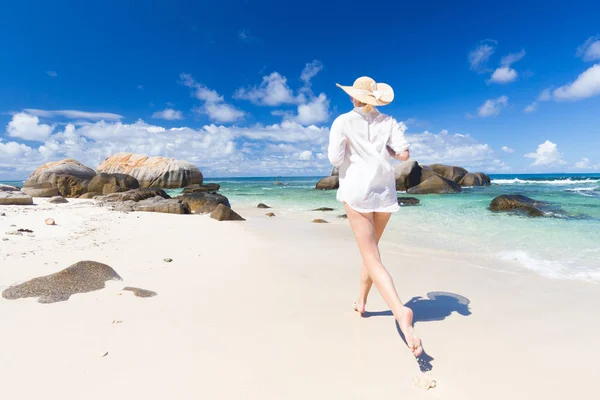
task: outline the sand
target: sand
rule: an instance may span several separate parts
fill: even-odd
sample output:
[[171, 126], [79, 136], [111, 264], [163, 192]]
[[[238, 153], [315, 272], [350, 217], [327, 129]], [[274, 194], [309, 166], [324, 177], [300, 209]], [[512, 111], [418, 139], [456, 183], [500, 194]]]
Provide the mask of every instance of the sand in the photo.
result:
[[[0, 299], [3, 344], [0, 348], [0, 394], [5, 398], [100, 399], [112, 398], [177, 399], [335, 399], [399, 398], [410, 399], [533, 399], [596, 398], [598, 389], [594, 387], [600, 353], [599, 285], [591, 283], [546, 278], [490, 258], [428, 249], [425, 237], [422, 248], [406, 248], [402, 238], [415, 233], [408, 227], [383, 237], [381, 248], [384, 262], [394, 277], [401, 298], [415, 309], [416, 327], [428, 356], [421, 358], [421, 369], [432, 369], [424, 376], [401, 340], [391, 314], [376, 291], [372, 293], [364, 319], [351, 309], [357, 290], [359, 258], [347, 221], [335, 217], [344, 211], [293, 212], [271, 208], [278, 217], [269, 219], [260, 208], [235, 209], [246, 221], [220, 222], [205, 216], [113, 212], [93, 205], [93, 201], [71, 200], [69, 204], [50, 204], [36, 197], [34, 206], [3, 206], [0, 213], [0, 265], [0, 290], [36, 277], [53, 274], [79, 261], [90, 260], [110, 265], [123, 280], [106, 282], [105, 289], [73, 295], [66, 301], [40, 305], [35, 298], [12, 300]], [[125, 287], [154, 292], [154, 297], [139, 297]], [[427, 391], [418, 387], [434, 378], [437, 386]], [[32, 229], [33, 233], [4, 235], [18, 229]], [[311, 220], [323, 217], [329, 224], [311, 224]], [[45, 218], [54, 218], [56, 226], [45, 225]]]

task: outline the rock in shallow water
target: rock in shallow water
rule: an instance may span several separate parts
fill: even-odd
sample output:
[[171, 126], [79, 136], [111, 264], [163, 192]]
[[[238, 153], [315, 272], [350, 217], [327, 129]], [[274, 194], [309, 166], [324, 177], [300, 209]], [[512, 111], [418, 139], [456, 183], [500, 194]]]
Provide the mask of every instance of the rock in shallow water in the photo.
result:
[[402, 206], [411, 206], [418, 205], [420, 204], [420, 200], [416, 198], [412, 197], [398, 197], [397, 200], [398, 200], [398, 204]]
[[121, 277], [108, 265], [93, 261], [80, 261], [57, 273], [46, 276], [35, 278], [24, 283], [7, 288], [2, 292], [2, 296], [6, 299], [10, 300], [33, 297], [38, 297], [38, 302], [43, 303], [51, 303], [68, 300], [73, 294], [89, 292], [99, 290], [105, 287], [105, 282], [109, 280], [121, 280]]
[[502, 195], [493, 199], [490, 204], [490, 210], [495, 212], [510, 211], [516, 211], [524, 213], [529, 216], [534, 217], [539, 217], [546, 215], [537, 207], [541, 204], [535, 200], [525, 196], [519, 195]]
[[462, 190], [460, 185], [450, 180], [444, 178], [438, 175], [434, 175], [429, 178], [418, 185], [407, 190], [407, 194], [441, 194], [460, 193]]

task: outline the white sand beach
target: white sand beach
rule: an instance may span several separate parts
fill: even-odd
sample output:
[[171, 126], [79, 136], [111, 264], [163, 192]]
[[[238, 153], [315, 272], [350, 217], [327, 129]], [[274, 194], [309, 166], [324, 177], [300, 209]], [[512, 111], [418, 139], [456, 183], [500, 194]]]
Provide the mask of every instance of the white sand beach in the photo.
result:
[[[427, 391], [416, 387], [413, 378], [420, 375], [418, 364], [403, 344], [387, 306], [373, 289], [364, 319], [351, 309], [358, 287], [359, 254], [346, 221], [334, 217], [342, 211], [297, 213], [251, 208], [235, 209], [248, 220], [243, 222], [218, 222], [206, 216], [116, 212], [95, 206], [91, 200], [69, 199], [69, 204], [50, 204], [36, 197], [34, 206], [2, 206], [0, 220], [0, 290], [38, 276], [53, 274], [81, 260], [91, 260], [109, 264], [124, 280], [108, 282], [106, 289], [74, 295], [67, 301], [41, 305], [33, 298], [14, 300], [0, 299], [3, 344], [0, 348], [0, 395], [12, 399], [56, 398], [65, 399], [362, 399], [381, 398], [426, 399], [539, 399], [592, 398], [600, 353], [599, 285], [593, 283], [545, 278], [507, 264], [428, 248], [424, 237], [422, 249], [403, 245], [403, 238], [413, 234], [410, 226], [383, 237], [381, 246], [384, 263], [392, 274], [402, 300], [411, 302], [427, 356], [423, 358], [438, 386]], [[156, 297], [141, 298], [121, 289], [128, 285], [158, 292]], [[468, 307], [449, 297], [427, 293], [446, 292], [469, 300]], [[5, 235], [19, 228], [34, 230], [32, 234]], [[329, 224], [309, 223], [318, 216], [329, 220]], [[45, 218], [55, 218], [57, 226], [44, 225]], [[265, 217], [265, 211], [273, 211], [278, 217]]]

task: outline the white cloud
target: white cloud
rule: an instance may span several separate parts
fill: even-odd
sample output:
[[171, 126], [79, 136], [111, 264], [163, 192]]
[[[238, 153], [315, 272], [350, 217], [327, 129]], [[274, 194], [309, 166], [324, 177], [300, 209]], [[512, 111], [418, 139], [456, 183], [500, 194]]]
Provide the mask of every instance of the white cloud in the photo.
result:
[[566, 162], [562, 160], [562, 156], [558, 149], [556, 144], [547, 140], [545, 142], [539, 145], [535, 153], [528, 153], [524, 156], [528, 158], [533, 158], [535, 161], [530, 165], [535, 166], [551, 166], [562, 165]]
[[462, 166], [473, 172], [482, 172], [505, 171], [510, 168], [497, 158], [494, 151], [488, 144], [479, 142], [469, 135], [456, 133], [451, 135], [447, 130], [442, 130], [439, 134], [435, 134], [428, 131], [416, 134], [406, 134], [407, 139], [411, 145], [411, 157], [423, 165], [434, 163], [441, 163]]
[[171, 120], [179, 120], [183, 119], [182, 112], [178, 110], [170, 109], [172, 108], [168, 108], [154, 113], [153, 112], [152, 118], [158, 119]]
[[23, 110], [28, 114], [40, 117], [46, 117], [50, 118], [52, 117], [61, 116], [70, 119], [76, 119], [91, 120], [95, 121], [100, 120], [119, 120], [123, 118], [123, 116], [117, 114], [104, 112], [89, 112], [77, 110], [51, 110], [29, 109]]
[[576, 161], [575, 168], [582, 169], [588, 169], [592, 168], [590, 161], [588, 158], [584, 157], [581, 161], [577, 162]]
[[139, 90], [143, 90], [144, 88], [144, 86], [140, 84], [138, 85], [137, 86], [138, 91]]
[[183, 85], [193, 89], [193, 96], [198, 99], [205, 102], [202, 106], [194, 108], [194, 111], [198, 113], [207, 115], [211, 121], [219, 123], [230, 123], [238, 121], [244, 118], [246, 114], [244, 111], [238, 109], [234, 106], [229, 104], [224, 101], [224, 97], [217, 92], [195, 81], [190, 74], [181, 73], [180, 76], [180, 83]]
[[300, 79], [305, 83], [305, 87], [310, 87], [311, 82], [312, 78], [316, 76], [323, 68], [323, 64], [318, 60], [315, 60], [310, 63], [307, 63], [301, 74]]
[[501, 65], [505, 66], [509, 66], [522, 59], [526, 54], [525, 50], [524, 49], [517, 53], [511, 53], [501, 59]]
[[576, 53], [576, 56], [581, 58], [585, 61], [592, 61], [600, 59], [600, 35], [596, 35], [587, 39], [586, 42], [579, 46]]
[[53, 71], [47, 71], [46, 74], [51, 77], [54, 78], [58, 76], [57, 72]]
[[231, 105], [224, 103], [209, 103], [207, 102], [204, 106], [195, 108], [194, 111], [200, 114], [207, 114], [210, 120], [219, 123], [232, 123], [243, 119], [246, 113], [238, 109]]
[[524, 112], [529, 113], [531, 113], [537, 110], [538, 104], [535, 100], [534, 102], [527, 106], [526, 107], [524, 110]]
[[483, 73], [487, 71], [487, 63], [492, 55], [494, 54], [497, 42], [493, 40], [484, 40], [474, 49], [469, 53], [468, 58], [470, 65], [471, 69], [479, 73]]
[[248, 100], [257, 105], [276, 106], [284, 104], [293, 104], [297, 103], [299, 99], [295, 97], [292, 90], [288, 85], [285, 77], [276, 72], [274, 72], [269, 75], [263, 77], [261, 84], [248, 89], [240, 88], [234, 93], [234, 98]]
[[326, 122], [329, 118], [329, 101], [324, 93], [321, 94], [306, 104], [300, 104], [298, 107], [298, 115], [294, 118], [297, 122], [303, 125], [308, 125]]
[[250, 33], [248, 30], [244, 29], [242, 30], [240, 30], [238, 34], [238, 38], [243, 42], [247, 43], [249, 42], [251, 38]]
[[38, 117], [24, 112], [20, 112], [13, 115], [11, 120], [8, 124], [6, 129], [8, 136], [30, 141], [42, 141], [48, 138], [55, 127], [45, 124], [41, 124]]
[[496, 116], [500, 114], [501, 110], [508, 106], [508, 96], [501, 96], [495, 99], [489, 99], [485, 101], [483, 105], [478, 108], [477, 114], [481, 117], [485, 117]]
[[503, 84], [512, 82], [516, 80], [518, 74], [515, 70], [507, 66], [501, 67], [496, 69], [493, 73], [490, 78], [489, 83], [498, 83]]
[[503, 146], [501, 149], [503, 152], [508, 153], [514, 153], [515, 150], [507, 146]]
[[575, 81], [569, 84], [560, 87], [554, 90], [552, 93], [553, 98], [558, 101], [567, 100], [579, 100], [595, 96], [600, 94], [600, 63], [591, 67], [579, 75]]
[[307, 150], [299, 153], [297, 155], [298, 160], [305, 161], [309, 161], [314, 159], [313, 153], [311, 151]]
[[553, 98], [552, 97], [551, 89], [547, 88], [540, 93], [536, 100], [529, 105], [524, 109], [524, 112], [529, 113], [536, 111], [540, 102], [544, 102], [549, 101]]

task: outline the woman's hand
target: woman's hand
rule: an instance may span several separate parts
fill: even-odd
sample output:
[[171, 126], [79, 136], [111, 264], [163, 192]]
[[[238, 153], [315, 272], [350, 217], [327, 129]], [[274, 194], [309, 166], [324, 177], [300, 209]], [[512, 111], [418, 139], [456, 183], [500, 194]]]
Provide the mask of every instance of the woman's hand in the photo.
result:
[[405, 150], [405, 151], [399, 154], [395, 154], [395, 158], [400, 161], [406, 161], [410, 158], [410, 154], [409, 150]]

